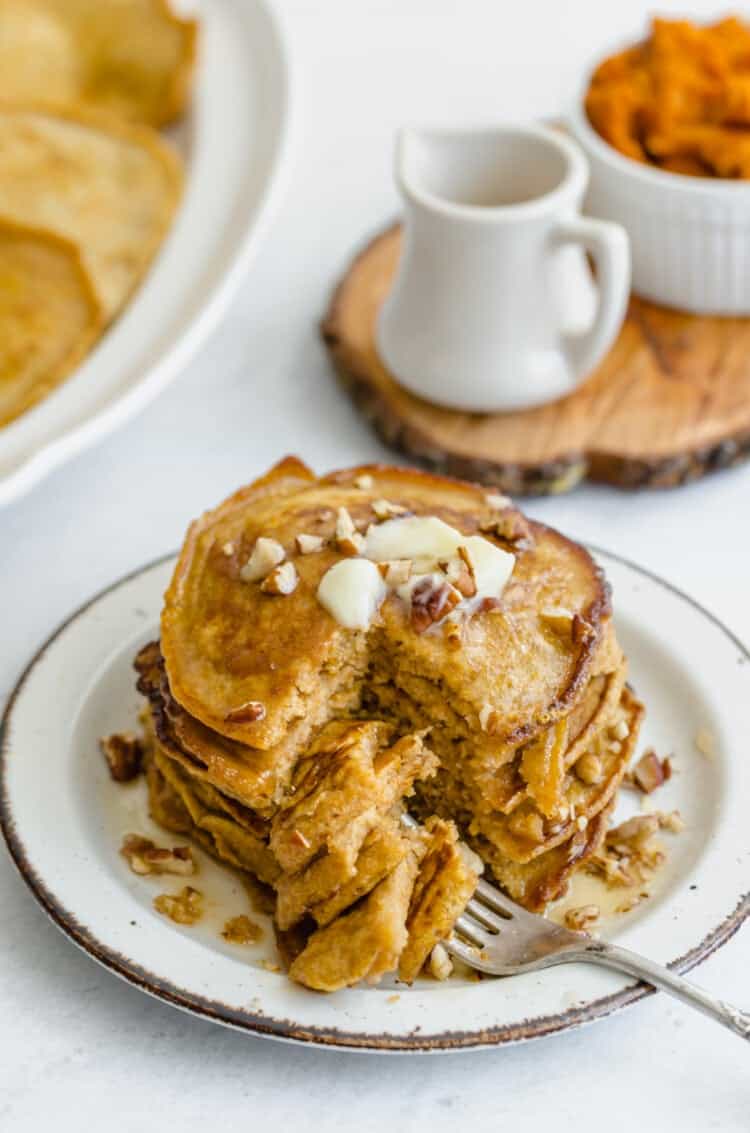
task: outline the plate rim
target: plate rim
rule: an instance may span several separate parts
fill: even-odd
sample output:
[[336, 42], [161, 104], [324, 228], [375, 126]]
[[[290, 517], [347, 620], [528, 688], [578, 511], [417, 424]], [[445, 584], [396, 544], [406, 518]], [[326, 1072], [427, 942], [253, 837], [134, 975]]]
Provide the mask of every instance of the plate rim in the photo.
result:
[[[149, 995], [183, 1011], [242, 1032], [286, 1042], [363, 1053], [451, 1053], [513, 1044], [543, 1037], [591, 1023], [655, 993], [655, 989], [641, 980], [580, 1007], [478, 1030], [452, 1030], [422, 1036], [417, 1029], [405, 1035], [355, 1033], [334, 1027], [300, 1026], [291, 1019], [279, 1019], [255, 1010], [239, 1009], [181, 987], [148, 970], [96, 938], [55, 896], [32, 866], [15, 823], [6, 776], [13, 711], [32, 674], [59, 637], [89, 609], [118, 588], [175, 558], [178, 552], [169, 552], [153, 559], [117, 578], [74, 609], [36, 649], [12, 688], [0, 718], [0, 827], [11, 861], [31, 894], [56, 927], [87, 955], [109, 971]], [[750, 915], [750, 890], [739, 896], [736, 907], [688, 951], [668, 964], [671, 969], [685, 973], [714, 953], [736, 933]], [[711, 622], [750, 663], [750, 648], [715, 614], [670, 581], [624, 556], [586, 541], [587, 550], [613, 560], [671, 592]]]
[[222, 276], [217, 280], [201, 307], [141, 377], [110, 402], [51, 438], [40, 443], [31, 443], [6, 474], [0, 474], [0, 508], [10, 505], [27, 494], [56, 469], [97, 444], [141, 412], [169, 385], [175, 380], [216, 329], [245, 277], [251, 258], [268, 227], [278, 204], [291, 164], [297, 104], [295, 75], [285, 29], [285, 19], [271, 0], [249, 0], [255, 10], [254, 18], [265, 21], [269, 38], [274, 44], [277, 79], [281, 95], [278, 130], [264, 185], [257, 205], [246, 225]]

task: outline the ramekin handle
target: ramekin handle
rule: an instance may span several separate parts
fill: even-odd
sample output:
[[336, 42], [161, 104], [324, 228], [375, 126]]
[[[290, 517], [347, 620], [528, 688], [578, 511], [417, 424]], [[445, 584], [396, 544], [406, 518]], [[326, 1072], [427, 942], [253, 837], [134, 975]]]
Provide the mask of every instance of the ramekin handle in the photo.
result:
[[577, 378], [582, 379], [594, 370], [613, 343], [623, 322], [630, 293], [630, 253], [627, 233], [621, 225], [613, 222], [581, 217], [560, 224], [555, 231], [555, 243], [578, 243], [590, 254], [594, 262], [598, 289], [598, 306], [593, 325], [582, 334], [565, 336], [571, 367]]

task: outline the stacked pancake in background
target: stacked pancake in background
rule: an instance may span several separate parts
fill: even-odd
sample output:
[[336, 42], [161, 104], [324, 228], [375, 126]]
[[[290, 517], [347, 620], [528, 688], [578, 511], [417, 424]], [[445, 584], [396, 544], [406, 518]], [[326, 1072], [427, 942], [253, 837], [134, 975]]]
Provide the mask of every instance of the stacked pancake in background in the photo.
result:
[[172, 223], [182, 193], [183, 173], [181, 158], [158, 130], [179, 120], [188, 108], [198, 32], [196, 20], [179, 18], [165, 0], [2, 0], [0, 7], [0, 429], [50, 395], [75, 370], [130, 299], [150, 267]]
[[[217, 857], [251, 873], [276, 891], [276, 927], [293, 980], [327, 991], [394, 972], [409, 982], [430, 963], [437, 972], [439, 949], [475, 888], [482, 862], [511, 896], [537, 911], [562, 894], [569, 878], [601, 845], [613, 802], [636, 740], [642, 708], [625, 685], [625, 661], [615, 639], [606, 582], [586, 551], [557, 533], [527, 520], [504, 499], [476, 486], [403, 469], [361, 467], [318, 479], [300, 462], [290, 458], [191, 526], [164, 602], [160, 642], [147, 645], [136, 658], [140, 690], [148, 697], [148, 782], [152, 816], [167, 829], [190, 836]], [[421, 821], [417, 829], [406, 828], [399, 816], [407, 809]]]

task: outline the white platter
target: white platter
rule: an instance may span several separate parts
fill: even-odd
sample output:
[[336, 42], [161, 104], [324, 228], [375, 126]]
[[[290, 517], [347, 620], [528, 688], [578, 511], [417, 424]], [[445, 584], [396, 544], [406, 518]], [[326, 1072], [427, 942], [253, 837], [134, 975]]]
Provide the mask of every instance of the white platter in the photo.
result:
[[240, 283], [271, 209], [289, 147], [290, 75], [280, 30], [265, 0], [193, 0], [179, 5], [181, 11], [197, 14], [202, 23], [193, 99], [188, 116], [173, 136], [186, 161], [186, 190], [173, 226], [148, 275], [119, 318], [76, 372], [44, 401], [0, 432], [0, 505], [17, 498], [64, 461], [98, 441], [146, 406], [184, 367], [216, 325]]
[[[34, 657], [12, 696], [4, 717], [0, 771], [0, 821], [15, 863], [40, 904], [71, 939], [114, 973], [169, 1003], [220, 1023], [271, 1037], [351, 1049], [401, 1051], [466, 1049], [518, 1041], [556, 1032], [599, 1018], [648, 994], [648, 989], [616, 974], [580, 964], [502, 980], [419, 981], [411, 988], [393, 984], [323, 996], [292, 985], [281, 972], [268, 970], [275, 957], [270, 928], [259, 945], [240, 947], [226, 943], [219, 933], [226, 918], [247, 910], [247, 897], [235, 876], [200, 854], [199, 886], [207, 898], [207, 917], [193, 928], [180, 928], [153, 911], [155, 893], [182, 888], [182, 879], [135, 877], [117, 853], [124, 833], [136, 832], [165, 837], [148, 820], [143, 783], [121, 786], [112, 783], [96, 745], [100, 735], [134, 726], [139, 699], [133, 688], [132, 658], [137, 648], [156, 634], [163, 592], [173, 565], [171, 558], [146, 567], [103, 592], [71, 617]], [[660, 809], [680, 808], [686, 831], [669, 839], [667, 864], [657, 876], [651, 897], [627, 915], [604, 921], [602, 935], [687, 971], [735, 932], [749, 913], [750, 839], [746, 819], [750, 772], [746, 749], [750, 726], [750, 653], [710, 614], [665, 582], [607, 553], [596, 552], [613, 585], [618, 633], [631, 661], [631, 679], [648, 707], [641, 747], [652, 743], [660, 753], [674, 752], [675, 775], [657, 796]], [[698, 752], [694, 743], [698, 729], [707, 729], [716, 744], [713, 760]]]

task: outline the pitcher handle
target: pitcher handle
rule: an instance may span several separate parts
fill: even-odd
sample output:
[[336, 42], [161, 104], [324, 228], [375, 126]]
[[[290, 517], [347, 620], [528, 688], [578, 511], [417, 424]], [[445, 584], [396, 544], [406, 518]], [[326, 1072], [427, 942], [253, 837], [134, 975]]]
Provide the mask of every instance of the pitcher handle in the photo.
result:
[[580, 334], [566, 336], [567, 350], [573, 371], [578, 378], [583, 378], [594, 370], [615, 340], [623, 321], [630, 293], [630, 255], [628, 238], [625, 229], [617, 223], [595, 219], [579, 217], [560, 224], [555, 231], [555, 243], [578, 243], [591, 255], [595, 266], [598, 291], [598, 305], [595, 318], [590, 329]]

